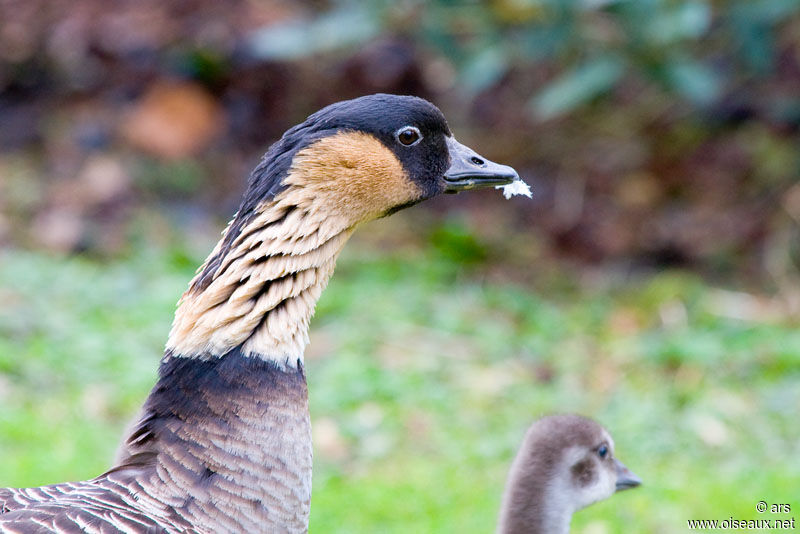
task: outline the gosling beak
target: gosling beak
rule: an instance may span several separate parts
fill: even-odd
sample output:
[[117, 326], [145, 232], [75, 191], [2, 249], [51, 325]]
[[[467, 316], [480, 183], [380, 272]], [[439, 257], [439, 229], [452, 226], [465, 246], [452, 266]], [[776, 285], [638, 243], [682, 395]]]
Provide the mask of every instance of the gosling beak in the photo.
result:
[[451, 135], [446, 141], [450, 157], [450, 166], [444, 174], [445, 186], [445, 193], [455, 193], [466, 190], [478, 188], [507, 185], [514, 181], [519, 179], [517, 172], [509, 166], [498, 164], [480, 156], [470, 148], [458, 142]]
[[616, 491], [621, 491], [633, 488], [641, 485], [642, 481], [638, 476], [631, 471], [621, 462], [617, 459], [615, 459], [616, 472], [617, 474]]

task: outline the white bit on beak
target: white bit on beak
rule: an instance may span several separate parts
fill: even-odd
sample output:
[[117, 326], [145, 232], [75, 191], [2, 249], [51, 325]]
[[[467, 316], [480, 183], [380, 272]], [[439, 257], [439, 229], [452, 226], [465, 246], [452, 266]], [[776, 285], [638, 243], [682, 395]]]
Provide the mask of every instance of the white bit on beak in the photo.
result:
[[530, 190], [530, 186], [520, 179], [517, 179], [510, 183], [505, 185], [495, 187], [495, 189], [503, 189], [503, 194], [506, 199], [510, 199], [512, 196], [523, 195], [529, 198], [532, 198], [532, 194]]

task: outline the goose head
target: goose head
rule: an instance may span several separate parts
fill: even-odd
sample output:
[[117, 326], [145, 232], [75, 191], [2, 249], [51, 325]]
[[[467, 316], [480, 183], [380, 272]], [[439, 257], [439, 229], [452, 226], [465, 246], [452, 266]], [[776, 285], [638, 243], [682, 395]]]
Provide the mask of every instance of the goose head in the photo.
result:
[[456, 140], [440, 109], [422, 98], [387, 94], [374, 94], [330, 105], [311, 115], [302, 123], [290, 129], [267, 152], [262, 163], [251, 175], [249, 189], [239, 213], [245, 214], [272, 198], [291, 196], [302, 202], [299, 189], [306, 195], [304, 205], [341, 219], [352, 226], [364, 221], [387, 215], [442, 193], [455, 193], [469, 189], [506, 185], [520, 178], [513, 168], [492, 162]]

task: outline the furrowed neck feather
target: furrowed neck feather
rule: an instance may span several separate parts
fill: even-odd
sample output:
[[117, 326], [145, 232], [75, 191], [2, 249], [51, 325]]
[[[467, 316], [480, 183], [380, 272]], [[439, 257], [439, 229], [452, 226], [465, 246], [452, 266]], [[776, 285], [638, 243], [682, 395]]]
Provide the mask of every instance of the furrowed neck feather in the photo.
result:
[[[287, 194], [282, 194], [282, 199], [269, 203], [243, 228], [240, 237], [235, 240], [212, 277], [202, 285], [197, 284], [198, 275], [180, 301], [166, 349], [176, 355], [204, 358], [219, 357], [241, 345], [243, 355], [260, 357], [284, 365], [292, 366], [302, 355], [308, 340], [308, 326], [316, 304], [334, 269], [336, 258], [352, 232], [343, 221], [326, 220], [287, 202]], [[208, 261], [216, 257], [213, 252]]]
[[240, 346], [242, 355], [263, 358], [284, 367], [293, 367], [302, 360], [304, 348], [308, 342], [308, 326], [316, 304], [332, 273], [339, 253], [357, 225], [384, 214], [390, 207], [417, 200], [422, 193], [409, 179], [397, 158], [375, 138], [359, 132], [343, 132], [319, 140], [296, 154], [279, 193], [248, 211], [238, 213], [214, 250], [200, 269], [181, 299], [167, 344], [167, 355], [205, 359], [219, 357]]

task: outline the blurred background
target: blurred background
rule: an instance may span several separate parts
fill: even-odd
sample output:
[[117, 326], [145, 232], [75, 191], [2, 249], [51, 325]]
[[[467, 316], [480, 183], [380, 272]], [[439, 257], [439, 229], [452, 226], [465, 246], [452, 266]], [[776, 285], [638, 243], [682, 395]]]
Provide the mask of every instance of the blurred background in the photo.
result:
[[0, 0], [0, 403], [0, 485], [25, 486], [95, 476], [107, 467], [122, 429], [152, 385], [175, 302], [237, 206], [248, 173], [282, 132], [326, 104], [374, 92], [415, 94], [439, 105], [459, 139], [495, 161], [513, 165], [533, 189], [533, 200], [487, 191], [440, 198], [365, 227], [355, 236], [319, 305], [307, 354], [316, 453], [311, 531], [334, 532], [491, 532], [507, 469], [528, 423], [544, 413], [574, 411], [600, 419], [617, 440], [618, 455], [646, 484], [576, 515], [573, 532], [684, 532], [687, 519], [755, 518], [758, 500], [800, 506], [800, 431], [800, 70], [800, 4], [795, 0], [555, 0], [316, 2], [175, 0], [122, 1]]

